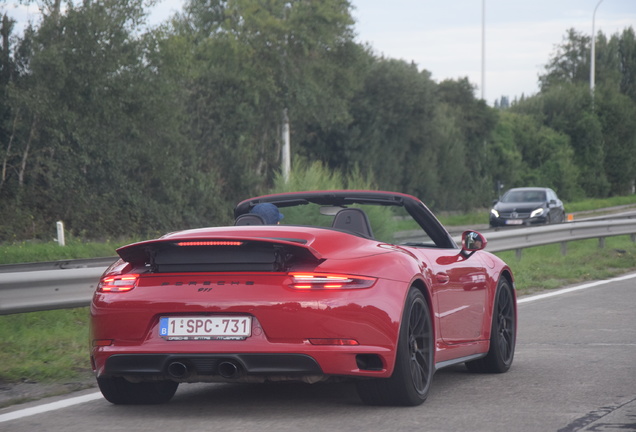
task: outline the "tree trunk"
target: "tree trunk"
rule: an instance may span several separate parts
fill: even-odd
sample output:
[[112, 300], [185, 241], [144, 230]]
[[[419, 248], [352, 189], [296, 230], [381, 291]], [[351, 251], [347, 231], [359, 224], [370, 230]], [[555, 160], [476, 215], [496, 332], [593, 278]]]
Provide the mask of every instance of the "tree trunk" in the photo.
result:
[[283, 177], [286, 183], [289, 181], [291, 166], [290, 135], [290, 128], [287, 108], [284, 108], [282, 115], [282, 165]]
[[19, 172], [19, 187], [22, 188], [24, 183], [24, 178], [26, 167], [28, 157], [31, 143], [35, 134], [36, 127], [37, 123], [37, 115], [34, 115], [30, 131], [28, 140], [25, 147]]
[[6, 180], [8, 159], [9, 159], [13, 142], [15, 135], [16, 128], [19, 117], [19, 108], [16, 112], [12, 127], [11, 135], [10, 135], [8, 144], [7, 145], [6, 151], [2, 165], [2, 170], [0, 180], [0, 188], [1, 190]]

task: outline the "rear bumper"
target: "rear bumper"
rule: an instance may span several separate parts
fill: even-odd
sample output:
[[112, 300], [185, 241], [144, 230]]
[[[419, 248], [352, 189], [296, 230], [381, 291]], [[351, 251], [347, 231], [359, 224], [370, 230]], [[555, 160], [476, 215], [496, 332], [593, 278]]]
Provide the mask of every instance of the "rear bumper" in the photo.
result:
[[[242, 274], [162, 275], [148, 277], [148, 286], [143, 283], [127, 293], [99, 293], [95, 295], [91, 307], [91, 364], [97, 376], [125, 376], [130, 379], [165, 378], [171, 363], [180, 362], [190, 370], [188, 382], [196, 382], [199, 376], [205, 382], [215, 377], [216, 362], [230, 359], [246, 376], [283, 374], [289, 375], [357, 376], [388, 377], [393, 371], [397, 338], [403, 303], [402, 292], [394, 280], [379, 279], [373, 288], [341, 291], [329, 290], [303, 291], [287, 289], [285, 274]], [[243, 340], [169, 340], [161, 336], [161, 318], [173, 317], [226, 316], [251, 317], [251, 334]], [[194, 282], [180, 285], [172, 282], [177, 279]], [[200, 282], [208, 279], [214, 283], [208, 288]], [[229, 280], [239, 284], [224, 283]]]
[[[300, 354], [177, 354], [165, 353], [167, 354], [118, 354], [110, 356], [106, 361], [103, 375], [110, 376], [123, 376], [177, 378], [185, 379], [194, 376], [224, 375], [223, 365], [231, 364], [235, 366], [237, 374], [244, 375], [276, 375], [280, 374], [317, 375], [324, 373], [316, 361], [308, 355]], [[179, 363], [179, 371], [170, 368]]]
[[123, 353], [107, 355], [95, 351], [91, 357], [94, 371], [97, 377], [125, 377], [132, 381], [173, 380], [179, 382], [201, 382], [234, 381], [256, 382], [270, 380], [300, 380], [313, 382], [327, 379], [331, 376], [372, 377], [388, 377], [392, 371], [386, 369], [387, 356], [376, 353], [351, 351], [345, 349], [344, 352], [317, 351], [312, 353], [144, 353]]

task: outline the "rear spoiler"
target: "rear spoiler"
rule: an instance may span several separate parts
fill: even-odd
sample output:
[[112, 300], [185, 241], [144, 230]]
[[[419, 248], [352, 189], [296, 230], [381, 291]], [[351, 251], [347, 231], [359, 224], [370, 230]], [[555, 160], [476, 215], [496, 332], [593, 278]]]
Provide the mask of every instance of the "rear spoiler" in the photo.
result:
[[223, 237], [206, 238], [158, 239], [133, 244], [116, 249], [119, 256], [136, 267], [144, 266], [152, 272], [216, 272], [239, 271], [285, 271], [291, 267], [300, 264], [319, 265], [324, 259], [316, 250], [306, 245], [304, 239], [295, 239], [223, 236]]

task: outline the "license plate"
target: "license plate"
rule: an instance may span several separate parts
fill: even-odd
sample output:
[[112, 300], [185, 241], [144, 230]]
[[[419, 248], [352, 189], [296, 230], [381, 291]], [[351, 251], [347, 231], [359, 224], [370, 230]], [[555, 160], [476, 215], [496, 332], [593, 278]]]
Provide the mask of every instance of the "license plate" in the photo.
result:
[[523, 220], [517, 219], [509, 219], [511, 220], [506, 220], [506, 224], [509, 225], [519, 225], [523, 224]]
[[192, 316], [188, 317], [160, 317], [159, 335], [168, 340], [243, 340], [251, 335], [251, 317], [247, 316]]

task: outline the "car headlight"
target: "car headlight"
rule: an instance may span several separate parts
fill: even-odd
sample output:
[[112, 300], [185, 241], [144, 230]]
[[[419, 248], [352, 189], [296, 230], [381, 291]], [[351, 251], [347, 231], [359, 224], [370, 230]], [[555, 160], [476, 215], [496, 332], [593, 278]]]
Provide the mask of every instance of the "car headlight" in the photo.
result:
[[538, 208], [531, 212], [530, 217], [531, 218], [535, 217], [540, 216], [544, 213], [544, 208]]
[[497, 210], [493, 209], [491, 209], [491, 213], [493, 216], [498, 218], [499, 216], [499, 214]]

